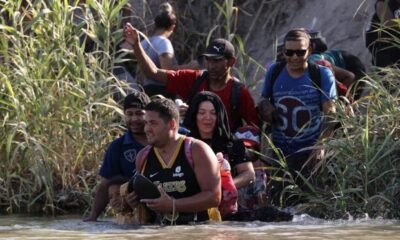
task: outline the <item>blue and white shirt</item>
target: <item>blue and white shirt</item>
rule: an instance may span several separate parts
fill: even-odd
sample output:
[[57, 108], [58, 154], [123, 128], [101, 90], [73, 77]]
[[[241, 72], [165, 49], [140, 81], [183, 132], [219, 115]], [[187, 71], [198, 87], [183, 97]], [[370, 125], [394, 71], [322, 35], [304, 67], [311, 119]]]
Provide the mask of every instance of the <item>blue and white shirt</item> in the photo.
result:
[[[272, 136], [273, 142], [277, 148], [280, 148], [285, 156], [292, 154], [304, 148], [312, 146], [317, 142], [321, 132], [321, 125], [323, 113], [322, 110], [322, 104], [326, 102], [337, 98], [335, 79], [332, 72], [326, 67], [320, 66], [321, 82], [320, 84], [321, 90], [317, 90], [310, 78], [309, 71], [305, 71], [304, 75], [298, 78], [291, 78], [285, 66], [275, 81], [272, 91], [273, 103], [277, 112], [277, 120], [272, 127]], [[271, 98], [269, 89], [270, 89], [272, 70], [277, 64], [273, 64], [270, 68], [266, 75], [262, 92], [262, 97], [269, 99]]]

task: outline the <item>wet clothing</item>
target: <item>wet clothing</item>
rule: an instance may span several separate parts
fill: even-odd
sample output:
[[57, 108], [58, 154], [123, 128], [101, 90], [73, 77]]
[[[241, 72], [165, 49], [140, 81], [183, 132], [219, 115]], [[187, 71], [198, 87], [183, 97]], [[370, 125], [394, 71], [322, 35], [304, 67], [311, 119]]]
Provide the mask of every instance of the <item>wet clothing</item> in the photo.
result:
[[[288, 72], [286, 67], [281, 71], [273, 86], [272, 96], [270, 96], [270, 81], [274, 64], [268, 72], [265, 79], [262, 93], [262, 97], [269, 99], [272, 97], [275, 101], [273, 103], [277, 113], [277, 119], [272, 125], [272, 140], [276, 147], [282, 150], [283, 154], [286, 156], [299, 152], [304, 148], [310, 147], [316, 144], [321, 132], [321, 125], [323, 117], [322, 104], [328, 101], [336, 99], [337, 95], [335, 83], [335, 79], [332, 72], [326, 67], [320, 66], [320, 71], [321, 79], [320, 86], [321, 90], [317, 90], [310, 79], [309, 71], [305, 71], [304, 75], [296, 79], [291, 77]], [[310, 153], [309, 149], [306, 153]]]
[[[210, 91], [214, 93], [220, 97], [226, 109], [229, 121], [232, 131], [236, 130], [239, 126], [234, 126], [233, 115], [235, 114], [239, 114], [240, 118], [246, 121], [247, 124], [255, 123], [256, 124], [258, 123], [258, 119], [256, 113], [255, 104], [253, 99], [249, 91], [246, 87], [240, 88], [238, 112], [233, 113], [231, 103], [232, 86], [234, 80], [230, 79], [228, 82], [226, 87], [218, 91], [214, 91], [210, 89], [208, 85], [208, 81], [203, 81], [199, 88], [199, 92], [205, 90]], [[177, 71], [168, 71], [167, 91], [179, 95], [185, 101], [187, 101], [192, 87], [197, 78], [201, 75], [201, 71], [197, 70], [179, 70]]]
[[128, 130], [124, 135], [113, 141], [109, 146], [105, 155], [100, 171], [99, 175], [107, 179], [117, 176], [123, 176], [127, 178], [132, 177], [135, 166], [136, 155], [144, 146], [135, 140], [132, 135]]
[[[194, 171], [187, 158], [186, 157], [184, 145], [184, 137], [182, 137], [176, 150], [168, 165], [165, 164], [158, 152], [153, 146], [148, 154], [142, 170], [142, 174], [151, 180], [156, 185], [162, 184], [161, 185], [167, 194], [177, 199], [192, 196], [202, 191], [201, 190]], [[179, 213], [179, 217], [176, 221], [177, 224], [186, 224], [190, 222], [204, 221], [209, 220], [207, 211], [204, 211], [196, 213]], [[158, 221], [162, 221], [162, 216], [160, 216]]]
[[[393, 27], [389, 28], [383, 25], [375, 9], [375, 12], [371, 20], [371, 23], [369, 27], [366, 32], [366, 45], [369, 50], [373, 56], [373, 65], [380, 67], [385, 67], [396, 63], [400, 64], [400, 48], [395, 40], [400, 38], [400, 28]], [[388, 7], [387, 11], [391, 12], [395, 19], [400, 20], [400, 2], [396, 0], [377, 0], [376, 3], [380, 2], [387, 3]]]

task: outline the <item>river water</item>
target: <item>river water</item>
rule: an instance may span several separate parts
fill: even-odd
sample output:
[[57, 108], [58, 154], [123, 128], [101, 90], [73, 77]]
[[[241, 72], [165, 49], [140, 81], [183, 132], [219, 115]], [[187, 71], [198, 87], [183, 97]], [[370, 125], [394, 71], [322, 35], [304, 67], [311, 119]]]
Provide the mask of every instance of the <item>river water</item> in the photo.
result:
[[91, 223], [83, 222], [81, 216], [67, 216], [52, 218], [21, 216], [12, 215], [10, 216], [0, 216], [0, 239], [97, 239], [153, 239], [196, 240], [200, 239], [215, 240], [264, 239], [262, 240], [301, 239], [361, 239], [366, 240], [375, 239], [380, 240], [391, 239], [400, 239], [400, 222], [393, 220], [384, 220], [380, 219], [374, 220], [369, 219], [353, 220], [341, 220], [329, 221], [313, 218], [307, 215], [303, 215], [295, 216], [293, 220], [289, 222], [272, 223], [258, 222], [229, 222], [190, 226], [120, 226], [114, 223], [113, 219], [103, 219], [99, 222], [95, 222]]

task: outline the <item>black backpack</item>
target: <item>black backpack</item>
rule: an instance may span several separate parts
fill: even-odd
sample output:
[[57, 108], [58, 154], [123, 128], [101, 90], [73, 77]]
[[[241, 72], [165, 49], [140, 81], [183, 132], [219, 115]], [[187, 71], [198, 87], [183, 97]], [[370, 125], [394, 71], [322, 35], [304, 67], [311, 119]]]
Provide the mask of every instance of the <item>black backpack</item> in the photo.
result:
[[[241, 88], [244, 87], [244, 84], [240, 82], [240, 80], [234, 77], [233, 76], [233, 81], [231, 97], [230, 101], [231, 103], [231, 109], [232, 113], [237, 113], [237, 112], [239, 108], [239, 97]], [[202, 71], [202, 72], [197, 78], [192, 86], [188, 95], [187, 101], [190, 106], [191, 103], [193, 98], [197, 92], [199, 92], [200, 85], [204, 82], [202, 81], [207, 81], [207, 86], [209, 86], [208, 81], [209, 81], [208, 72], [209, 71]], [[233, 125], [235, 126], [230, 126], [230, 128], [235, 127], [241, 126], [241, 120], [238, 114], [232, 114], [233, 120]]]
[[[272, 105], [274, 103], [273, 96], [273, 87], [279, 75], [286, 65], [286, 62], [277, 62], [273, 69], [272, 68], [271, 78], [271, 82], [269, 90], [269, 94], [271, 101]], [[321, 83], [321, 78], [320, 67], [316, 64], [308, 62], [308, 68], [309, 74], [314, 86], [317, 88], [315, 89], [320, 89]]]

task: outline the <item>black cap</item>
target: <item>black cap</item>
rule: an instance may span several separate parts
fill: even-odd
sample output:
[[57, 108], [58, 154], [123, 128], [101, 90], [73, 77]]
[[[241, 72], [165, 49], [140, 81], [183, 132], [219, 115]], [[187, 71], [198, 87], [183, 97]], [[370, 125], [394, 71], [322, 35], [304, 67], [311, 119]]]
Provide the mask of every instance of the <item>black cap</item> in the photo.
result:
[[126, 96], [124, 100], [124, 111], [127, 109], [134, 107], [135, 108], [144, 109], [145, 107], [150, 101], [149, 97], [144, 93], [136, 90], [133, 90], [133, 92]]
[[202, 55], [207, 57], [214, 58], [223, 58], [223, 57], [227, 58], [231, 58], [235, 56], [235, 50], [232, 44], [228, 41], [224, 39], [220, 38], [212, 41], [207, 47], [205, 51]]

